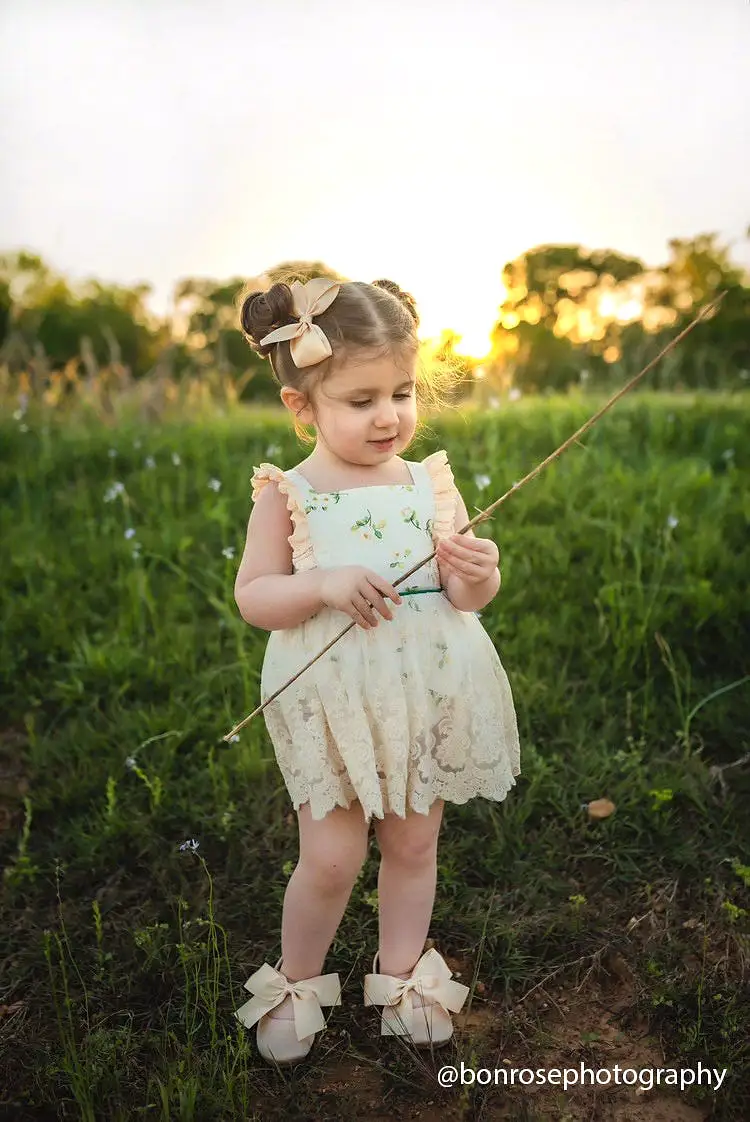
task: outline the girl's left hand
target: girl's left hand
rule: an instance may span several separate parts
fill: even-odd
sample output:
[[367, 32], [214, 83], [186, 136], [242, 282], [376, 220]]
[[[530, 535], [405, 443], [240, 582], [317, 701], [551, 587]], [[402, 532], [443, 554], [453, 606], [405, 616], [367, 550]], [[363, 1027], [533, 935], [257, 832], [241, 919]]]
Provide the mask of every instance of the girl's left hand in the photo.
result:
[[479, 584], [488, 580], [493, 574], [499, 563], [499, 550], [494, 540], [456, 534], [439, 542], [436, 553], [443, 584], [447, 579], [448, 575], [455, 574], [466, 584]]

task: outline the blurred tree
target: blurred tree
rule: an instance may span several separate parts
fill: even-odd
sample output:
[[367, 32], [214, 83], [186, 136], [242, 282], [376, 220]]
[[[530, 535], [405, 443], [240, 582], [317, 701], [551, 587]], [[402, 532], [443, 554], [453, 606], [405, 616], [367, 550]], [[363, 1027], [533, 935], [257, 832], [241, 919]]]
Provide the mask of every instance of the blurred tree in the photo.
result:
[[649, 269], [639, 259], [624, 257], [610, 250], [583, 251], [579, 245], [543, 245], [506, 264], [502, 276], [507, 291], [493, 335], [492, 368], [496, 383], [506, 389], [511, 382], [524, 389], [561, 389], [584, 380], [591, 386], [635, 373], [662, 349], [668, 340], [694, 317], [697, 308], [724, 290], [727, 294], [717, 313], [708, 321], [699, 324], [649, 381], [649, 385], [717, 386], [734, 382], [740, 370], [750, 368], [750, 331], [748, 327], [748, 288], [742, 270], [730, 261], [730, 247], [720, 244], [717, 234], [703, 234], [691, 239], [670, 239], [667, 264]]
[[7, 338], [10, 329], [12, 304], [9, 281], [4, 277], [0, 275], [0, 349]]
[[74, 290], [63, 277], [56, 274], [36, 255], [21, 252], [0, 256], [0, 284], [9, 297], [6, 332], [3, 338], [3, 357], [14, 367], [27, 361], [30, 355], [41, 348], [50, 369], [61, 369], [68, 361], [81, 355], [84, 340], [88, 339], [92, 358], [97, 363], [122, 362], [137, 376], [154, 364], [169, 338], [164, 326], [150, 316], [144, 301], [152, 288], [145, 284], [131, 288], [103, 284], [95, 280], [84, 282]]
[[666, 264], [651, 273], [644, 294], [644, 324], [655, 315], [657, 325], [645, 350], [651, 358], [665, 345], [669, 338], [683, 329], [694, 317], [699, 308], [712, 300], [721, 292], [725, 293], [721, 303], [711, 317], [698, 323], [675, 351], [673, 360], [656, 369], [651, 384], [658, 387], [715, 388], [739, 383], [750, 369], [750, 289], [745, 271], [730, 261], [730, 246], [721, 244], [717, 233], [707, 233], [688, 239], [672, 239], [668, 242], [670, 255]]
[[569, 311], [586, 305], [588, 296], [598, 288], [611, 289], [642, 274], [646, 266], [638, 259], [624, 257], [610, 250], [585, 251], [578, 245], [544, 245], [529, 251], [505, 265], [501, 276], [508, 295], [500, 307], [502, 329], [512, 331], [521, 322], [537, 324], [562, 334], [570, 334], [560, 323], [567, 319]]
[[[730, 259], [730, 249], [711, 233], [669, 241], [669, 258], [663, 266], [647, 269], [639, 259], [623, 256], [612, 250], [588, 251], [577, 245], [540, 245], [505, 265], [502, 275], [507, 291], [493, 335], [493, 351], [482, 371], [491, 387], [508, 389], [512, 383], [527, 391], [564, 390], [574, 384], [600, 385], [638, 372], [694, 314], [697, 307], [721, 291], [727, 293], [716, 315], [696, 326], [677, 350], [653, 372], [648, 385], [723, 386], [750, 378], [750, 289], [747, 276]], [[278, 400], [278, 389], [268, 365], [247, 344], [239, 328], [239, 302], [251, 291], [267, 289], [277, 279], [305, 281], [314, 275], [348, 280], [321, 261], [286, 260], [253, 279], [184, 278], [174, 287], [174, 315], [161, 321], [150, 315], [145, 301], [152, 288], [144, 283], [130, 288], [91, 281], [73, 287], [32, 252], [0, 254], [0, 357], [14, 373], [35, 364], [39, 370], [60, 369], [83, 354], [89, 371], [93, 364], [125, 364], [136, 378], [154, 370], [176, 377], [203, 372], [232, 379], [242, 400]], [[435, 361], [456, 361], [456, 335], [449, 328], [430, 344]], [[461, 359], [469, 379], [473, 360]]]
[[672, 309], [679, 314], [687, 313], [714, 298], [721, 290], [741, 285], [743, 280], [743, 270], [729, 261], [730, 247], [720, 244], [716, 233], [707, 233], [688, 239], [670, 239], [668, 243], [670, 256], [666, 264], [659, 269], [653, 271], [654, 281], [648, 288], [647, 297], [649, 305]]
[[505, 388], [509, 388], [511, 384], [525, 393], [539, 392], [545, 389], [564, 391], [569, 384], [578, 381], [581, 361], [571, 340], [556, 334], [541, 323], [521, 322], [514, 330], [518, 348], [514, 356], [509, 361], [511, 368], [505, 372], [511, 376], [505, 380]]
[[502, 276], [507, 295], [500, 307], [500, 317], [492, 332], [493, 347], [490, 364], [499, 385], [505, 389], [511, 379], [517, 386], [528, 390], [545, 388], [562, 389], [572, 382], [578, 382], [581, 368], [607, 369], [603, 358], [616, 348], [620, 331], [617, 309], [626, 298], [633, 281], [643, 275], [645, 267], [641, 259], [625, 257], [611, 250], [587, 251], [577, 244], [538, 246], [505, 265]]

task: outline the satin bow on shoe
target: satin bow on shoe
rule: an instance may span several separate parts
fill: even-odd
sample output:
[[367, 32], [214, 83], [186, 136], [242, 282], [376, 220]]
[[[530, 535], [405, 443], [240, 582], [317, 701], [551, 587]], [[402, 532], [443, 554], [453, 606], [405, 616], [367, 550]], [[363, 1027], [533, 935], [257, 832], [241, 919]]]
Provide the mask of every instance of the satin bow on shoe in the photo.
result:
[[236, 1011], [235, 1015], [246, 1027], [251, 1028], [266, 1014], [281, 1004], [287, 995], [291, 993], [295, 1031], [298, 1040], [302, 1040], [326, 1028], [321, 1006], [341, 1005], [341, 989], [338, 974], [334, 973], [297, 981], [290, 981], [278, 971], [265, 962], [243, 985], [254, 996]]
[[436, 1004], [449, 1019], [449, 1011], [459, 1013], [469, 992], [469, 987], [451, 979], [452, 972], [439, 953], [433, 948], [422, 955], [408, 979], [402, 979], [387, 975], [374, 973], [366, 976], [364, 986], [364, 1005], [384, 1005], [381, 1020], [381, 1035], [409, 1035], [413, 1037], [423, 1034], [417, 1032], [420, 1023], [415, 1023], [415, 1013], [420, 1021], [424, 1020], [425, 1008], [415, 1009], [412, 1002], [412, 993], [416, 992], [422, 999], [426, 1008], [428, 1001]]

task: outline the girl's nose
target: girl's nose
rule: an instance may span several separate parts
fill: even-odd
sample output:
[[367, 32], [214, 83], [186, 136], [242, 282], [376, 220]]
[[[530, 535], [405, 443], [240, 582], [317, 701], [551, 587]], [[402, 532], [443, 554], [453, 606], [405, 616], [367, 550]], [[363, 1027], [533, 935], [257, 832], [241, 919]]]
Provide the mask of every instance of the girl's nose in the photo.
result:
[[383, 427], [388, 426], [392, 427], [398, 424], [399, 416], [397, 411], [393, 405], [389, 403], [389, 405], [381, 409], [378, 414], [378, 421]]

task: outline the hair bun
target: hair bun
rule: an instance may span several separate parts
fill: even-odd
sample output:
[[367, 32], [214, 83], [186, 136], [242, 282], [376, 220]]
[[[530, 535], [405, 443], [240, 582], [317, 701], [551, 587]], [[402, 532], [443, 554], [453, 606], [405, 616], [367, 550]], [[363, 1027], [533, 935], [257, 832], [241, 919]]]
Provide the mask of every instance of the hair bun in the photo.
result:
[[420, 320], [416, 305], [416, 302], [411, 294], [404, 291], [394, 282], [388, 279], [382, 278], [372, 282], [373, 287], [384, 289], [399, 299], [404, 305], [412, 316], [416, 326], [419, 326]]
[[248, 337], [251, 347], [258, 353], [264, 357], [273, 350], [274, 344], [260, 346], [260, 340], [276, 328], [295, 321], [292, 289], [286, 283], [274, 283], [268, 291], [253, 292], [246, 296], [241, 306], [240, 315], [241, 327]]

